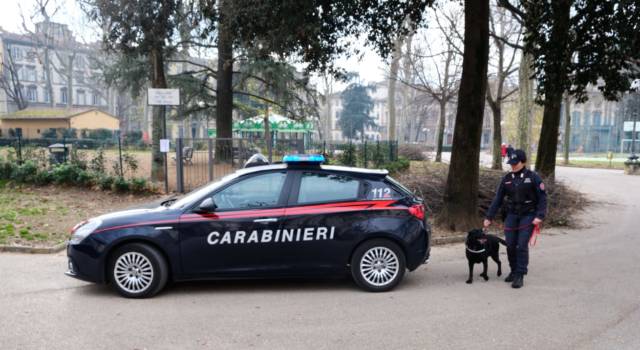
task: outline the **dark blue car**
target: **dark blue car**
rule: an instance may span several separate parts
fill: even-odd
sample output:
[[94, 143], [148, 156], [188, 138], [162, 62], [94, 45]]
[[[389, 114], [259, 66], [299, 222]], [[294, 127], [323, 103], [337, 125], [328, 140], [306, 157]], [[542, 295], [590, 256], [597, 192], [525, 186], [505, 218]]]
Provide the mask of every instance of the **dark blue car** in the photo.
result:
[[124, 297], [150, 297], [159, 292], [169, 280], [176, 281], [235, 278], [324, 277], [350, 273], [356, 283], [365, 290], [378, 292], [392, 289], [402, 280], [406, 269], [414, 270], [428, 259], [430, 248], [430, 229], [426, 221], [422, 200], [388, 176], [387, 171], [322, 165], [323, 157], [289, 156], [283, 164], [263, 165], [246, 168], [179, 198], [166, 201], [156, 208], [123, 211], [96, 217], [75, 226], [67, 248], [69, 276], [96, 283], [110, 283]]

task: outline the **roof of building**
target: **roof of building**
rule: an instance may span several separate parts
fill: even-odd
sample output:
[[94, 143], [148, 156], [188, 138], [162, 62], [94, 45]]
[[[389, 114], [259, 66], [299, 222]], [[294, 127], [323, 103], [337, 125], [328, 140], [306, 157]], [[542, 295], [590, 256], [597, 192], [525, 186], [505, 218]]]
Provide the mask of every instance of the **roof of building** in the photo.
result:
[[[0, 115], [0, 119], [11, 120], [36, 119], [69, 119], [75, 116], [93, 111], [97, 111], [99, 110], [96, 108], [28, 108], [23, 110], [8, 114]], [[104, 112], [104, 113], [115, 118], [116, 117]]]

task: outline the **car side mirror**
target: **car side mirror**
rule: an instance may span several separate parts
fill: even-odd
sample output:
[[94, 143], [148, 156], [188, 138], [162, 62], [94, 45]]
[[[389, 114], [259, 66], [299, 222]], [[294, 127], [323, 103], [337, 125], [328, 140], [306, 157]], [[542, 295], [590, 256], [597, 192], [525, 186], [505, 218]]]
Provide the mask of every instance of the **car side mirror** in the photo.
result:
[[205, 198], [200, 204], [197, 209], [198, 214], [199, 213], [209, 213], [214, 212], [217, 207], [212, 198]]

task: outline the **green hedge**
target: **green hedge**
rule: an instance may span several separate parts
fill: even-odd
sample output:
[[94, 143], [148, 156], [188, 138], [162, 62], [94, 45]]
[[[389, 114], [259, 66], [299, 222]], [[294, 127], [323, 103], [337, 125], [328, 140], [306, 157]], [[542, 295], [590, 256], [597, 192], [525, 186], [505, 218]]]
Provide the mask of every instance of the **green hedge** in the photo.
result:
[[71, 163], [67, 163], [56, 165], [48, 169], [43, 169], [38, 167], [35, 162], [28, 160], [19, 166], [15, 161], [6, 160], [0, 157], [0, 180], [6, 180], [18, 183], [25, 184], [46, 185], [50, 184], [74, 186], [91, 188], [95, 187], [105, 190], [109, 190], [122, 193], [128, 192], [137, 193], [144, 193], [150, 191], [147, 181], [141, 178], [135, 178], [129, 179], [111, 176], [85, 169], [77, 164]]

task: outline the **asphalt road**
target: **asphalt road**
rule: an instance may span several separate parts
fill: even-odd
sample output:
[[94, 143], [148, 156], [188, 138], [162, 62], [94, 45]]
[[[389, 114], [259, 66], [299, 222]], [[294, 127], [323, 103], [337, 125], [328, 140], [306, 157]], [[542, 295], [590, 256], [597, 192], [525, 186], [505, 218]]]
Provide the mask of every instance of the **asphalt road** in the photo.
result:
[[[578, 230], [550, 230], [545, 232], [531, 254], [531, 268], [523, 289], [515, 290], [495, 276], [495, 264], [490, 262], [490, 282], [477, 279], [473, 285], [465, 285], [467, 269], [462, 244], [434, 248], [431, 263], [407, 275], [405, 281], [393, 292], [378, 294], [360, 292], [349, 280], [327, 281], [269, 281], [213, 282], [176, 284], [153, 299], [130, 300], [119, 297], [107, 287], [88, 284], [63, 276], [66, 259], [63, 254], [45, 255], [0, 254], [0, 349], [150, 349], [233, 348], [318, 349], [355, 348], [504, 349], [508, 348], [563, 349], [640, 349], [640, 284], [637, 261], [639, 255], [640, 177], [626, 176], [617, 171], [560, 168], [558, 175], [589, 195], [596, 203], [584, 214], [585, 228]], [[502, 261], [507, 264], [503, 249]]]

